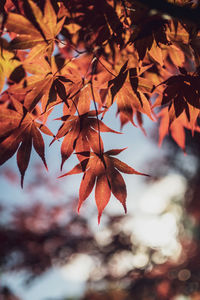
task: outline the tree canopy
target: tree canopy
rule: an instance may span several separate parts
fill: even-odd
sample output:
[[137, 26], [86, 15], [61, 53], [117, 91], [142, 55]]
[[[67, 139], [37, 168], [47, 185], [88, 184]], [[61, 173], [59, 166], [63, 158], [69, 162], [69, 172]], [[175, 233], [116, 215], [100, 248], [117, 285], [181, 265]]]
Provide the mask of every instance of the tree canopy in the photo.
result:
[[[73, 153], [77, 156], [78, 164], [70, 171], [64, 173], [59, 177], [83, 173], [79, 191], [78, 211], [95, 187], [95, 198], [98, 211], [98, 221], [112, 194], [120, 201], [126, 212], [126, 185], [121, 173], [141, 175], [148, 176], [114, 157], [126, 149], [111, 149], [104, 152], [104, 143], [100, 133], [107, 132], [120, 135], [121, 134], [104, 123], [104, 116], [115, 103], [117, 107], [117, 115], [122, 129], [128, 122], [144, 131], [143, 118], [145, 117], [159, 124], [159, 145], [169, 133], [178, 145], [185, 151], [185, 129], [190, 130], [193, 134], [200, 129], [198, 124], [200, 108], [200, 88], [199, 5], [197, 1], [179, 0], [170, 1], [96, 0], [53, 0], [2, 0], [0, 7], [1, 17], [0, 62], [0, 164], [3, 164], [16, 153], [18, 166], [21, 176], [21, 186], [23, 187], [25, 173], [29, 164], [31, 152], [33, 147], [47, 168], [43, 135], [48, 135], [52, 137], [51, 145], [61, 139], [61, 169]], [[57, 132], [51, 132], [48, 126], [49, 115], [59, 107], [57, 118], [62, 124]]]

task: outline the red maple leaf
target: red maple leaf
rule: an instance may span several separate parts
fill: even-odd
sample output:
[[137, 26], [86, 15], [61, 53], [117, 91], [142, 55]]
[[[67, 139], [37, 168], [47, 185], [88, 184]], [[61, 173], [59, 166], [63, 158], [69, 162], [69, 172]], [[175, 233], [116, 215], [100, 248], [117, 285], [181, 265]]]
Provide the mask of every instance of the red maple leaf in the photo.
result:
[[44, 151], [44, 142], [40, 130], [44, 133], [50, 135], [54, 136], [49, 129], [44, 125], [36, 121], [37, 117], [39, 117], [29, 113], [23, 105], [18, 101], [12, 97], [12, 103], [15, 109], [1, 108], [0, 111], [0, 165], [1, 165], [15, 154], [17, 150], [17, 162], [21, 175], [21, 185], [23, 188], [23, 182], [25, 173], [29, 163], [31, 153], [32, 145], [33, 143], [34, 148], [37, 153], [41, 158], [46, 168], [47, 168]]
[[120, 172], [128, 174], [132, 174], [148, 176], [148, 175], [139, 172], [134, 169], [118, 159], [114, 157], [125, 149], [114, 149], [100, 154], [93, 152], [84, 152], [80, 153], [86, 158], [78, 164], [70, 171], [59, 177], [63, 177], [69, 175], [75, 174], [84, 173], [81, 183], [79, 191], [79, 195], [78, 212], [82, 204], [87, 198], [90, 194], [95, 186], [95, 198], [98, 211], [98, 223], [100, 223], [100, 219], [103, 211], [110, 199], [111, 193], [120, 201], [124, 208], [126, 213], [126, 199], [127, 195], [126, 186], [123, 178]]
[[[99, 132], [109, 132], [116, 133], [120, 134], [120, 133], [112, 129], [107, 126], [100, 120], [96, 118], [96, 111], [88, 111], [90, 112], [80, 115], [66, 115], [56, 120], [63, 120], [63, 123], [58, 131], [58, 132], [52, 142], [53, 142], [57, 139], [64, 137], [61, 148], [62, 161], [61, 165], [61, 169], [62, 169], [64, 162], [70, 157], [74, 150], [78, 153], [81, 152], [87, 152], [91, 149], [95, 152], [99, 152], [103, 151], [103, 142], [100, 136]], [[78, 157], [81, 161], [83, 157], [77, 154]]]
[[184, 153], [186, 151], [185, 148], [185, 129], [191, 130], [194, 135], [194, 131], [196, 131], [200, 132], [200, 127], [196, 124], [192, 127], [190, 123], [187, 118], [186, 114], [184, 113], [174, 120], [174, 122], [170, 124], [168, 111], [167, 107], [165, 107], [159, 112], [158, 117], [160, 118], [159, 135], [159, 145], [161, 146], [162, 143], [165, 137], [170, 133], [175, 142], [177, 143], [179, 147], [183, 149]]
[[152, 89], [152, 85], [150, 81], [140, 76], [144, 72], [151, 66], [147, 66], [139, 68], [131, 68], [127, 69], [127, 61], [121, 68], [119, 74], [113, 79], [108, 82], [108, 95], [105, 104], [106, 107], [110, 107], [115, 100], [118, 108], [117, 114], [121, 115], [120, 116], [121, 123], [122, 127], [125, 123], [130, 122], [135, 125], [133, 121], [133, 116], [138, 112], [145, 114], [152, 119], [150, 103], [145, 94], [150, 93], [148, 92]]
[[185, 112], [188, 120], [193, 128], [199, 114], [200, 108], [200, 98], [199, 75], [194, 75], [188, 74], [184, 68], [179, 68], [181, 74], [172, 76], [160, 84], [165, 84], [166, 86], [162, 93], [157, 99], [153, 106], [154, 107], [161, 105], [168, 105], [169, 116], [169, 120], [170, 124], [184, 112]]

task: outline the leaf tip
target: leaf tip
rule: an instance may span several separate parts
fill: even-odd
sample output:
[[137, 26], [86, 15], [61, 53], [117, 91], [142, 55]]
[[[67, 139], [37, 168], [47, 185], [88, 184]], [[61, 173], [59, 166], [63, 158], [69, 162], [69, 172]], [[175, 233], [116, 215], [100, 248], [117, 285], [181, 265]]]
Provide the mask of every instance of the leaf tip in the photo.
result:
[[24, 175], [21, 175], [21, 187], [23, 190], [24, 179]]
[[62, 160], [60, 168], [60, 172], [61, 171], [63, 170], [63, 166], [65, 161], [63, 158]]
[[98, 216], [98, 225], [100, 225], [100, 222], [102, 213], [99, 213]]
[[82, 205], [82, 199], [79, 198], [78, 207], [77, 205], [77, 209], [78, 215], [80, 213], [80, 209]]
[[43, 162], [46, 169], [48, 172], [48, 168], [45, 158]]
[[79, 204], [77, 208], [78, 215], [80, 213], [80, 209], [81, 205]]
[[140, 174], [147, 177], [151, 177], [151, 175], [143, 173]]
[[64, 177], [68, 175], [68, 173], [64, 173], [66, 174], [61, 175], [58, 177], [57, 178], [59, 179]]

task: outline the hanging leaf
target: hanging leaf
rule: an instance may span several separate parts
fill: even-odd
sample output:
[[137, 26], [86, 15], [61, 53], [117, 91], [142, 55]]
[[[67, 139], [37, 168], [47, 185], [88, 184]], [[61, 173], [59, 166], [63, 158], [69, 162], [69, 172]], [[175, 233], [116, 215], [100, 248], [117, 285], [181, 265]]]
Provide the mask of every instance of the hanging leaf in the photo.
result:
[[114, 149], [103, 153], [97, 153], [91, 152], [87, 154], [82, 153], [88, 158], [82, 161], [77, 165], [70, 171], [59, 177], [62, 177], [73, 174], [84, 173], [81, 183], [79, 191], [79, 195], [78, 212], [82, 204], [87, 198], [90, 194], [95, 186], [95, 198], [98, 211], [98, 223], [100, 223], [100, 219], [103, 211], [110, 199], [111, 193], [120, 201], [124, 208], [126, 213], [126, 196], [127, 198], [126, 186], [123, 178], [119, 172], [128, 174], [132, 174], [148, 176], [148, 175], [139, 172], [134, 169], [121, 161], [111, 156], [118, 154], [125, 149]]

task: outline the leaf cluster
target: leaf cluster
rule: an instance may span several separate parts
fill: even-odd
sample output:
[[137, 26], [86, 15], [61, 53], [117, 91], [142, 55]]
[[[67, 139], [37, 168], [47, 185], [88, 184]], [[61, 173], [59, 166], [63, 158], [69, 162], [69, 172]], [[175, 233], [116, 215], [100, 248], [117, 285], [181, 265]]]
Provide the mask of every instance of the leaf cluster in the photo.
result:
[[[83, 173], [83, 177], [80, 185], [78, 210], [95, 186], [95, 198], [100, 217], [112, 194], [120, 201], [126, 210], [126, 185], [120, 172], [129, 174], [146, 175], [133, 169], [113, 156], [120, 153], [123, 149], [105, 150], [101, 132], [119, 133], [105, 124], [103, 118], [115, 101], [117, 108], [117, 114], [120, 120], [121, 128], [128, 123], [141, 128], [144, 133], [143, 116], [159, 123], [159, 144], [169, 132], [180, 147], [185, 150], [185, 128], [190, 129], [194, 135], [195, 130], [199, 131], [198, 123], [200, 104], [200, 96], [199, 83], [200, 79], [199, 34], [198, 25], [188, 23], [184, 20], [170, 18], [137, 2], [116, 0], [91, 1], [75, 0], [63, 1], [5, 0], [1, 4], [0, 69], [0, 163], [4, 163], [17, 152], [17, 162], [21, 177], [21, 186], [30, 160], [32, 145], [47, 169], [45, 157], [45, 146], [42, 134], [52, 135], [52, 143], [62, 138], [61, 153], [61, 168], [74, 152], [80, 162], [70, 171], [61, 176]], [[63, 123], [54, 135], [47, 126], [50, 114], [59, 106], [60, 115], [56, 118]], [[175, 1], [176, 10], [186, 9], [195, 13], [198, 8], [190, 1]]]

